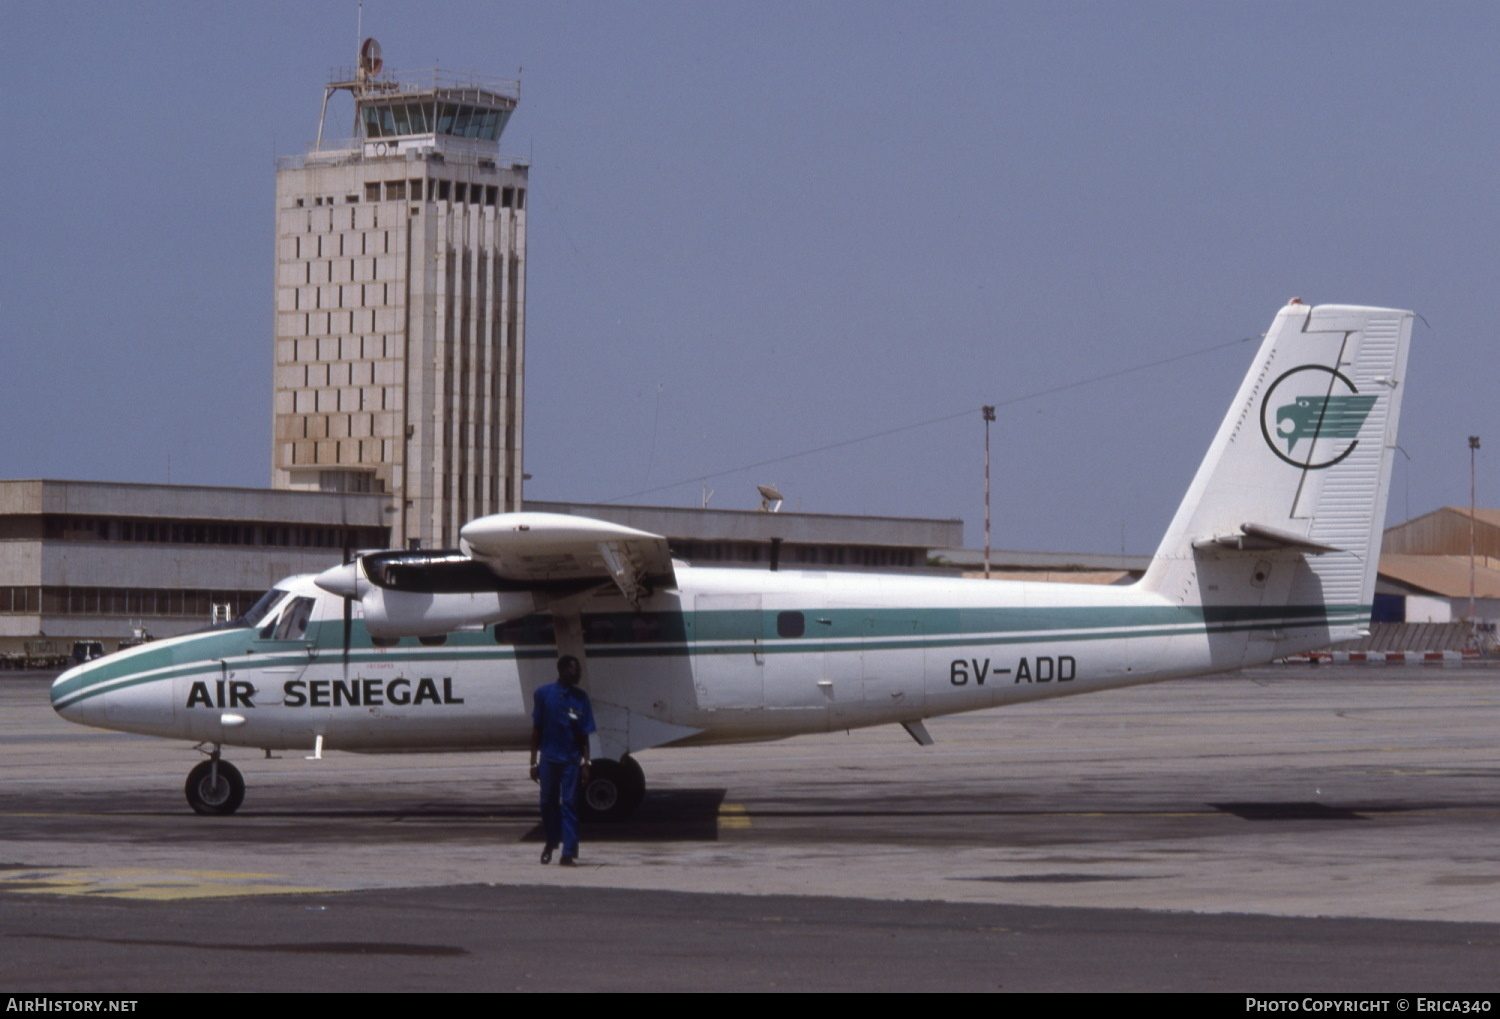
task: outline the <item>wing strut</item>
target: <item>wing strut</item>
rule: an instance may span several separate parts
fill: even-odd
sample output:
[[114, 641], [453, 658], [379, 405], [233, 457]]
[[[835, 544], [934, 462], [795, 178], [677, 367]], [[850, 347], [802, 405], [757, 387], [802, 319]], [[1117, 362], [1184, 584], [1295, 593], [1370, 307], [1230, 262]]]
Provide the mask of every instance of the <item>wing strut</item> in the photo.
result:
[[907, 733], [921, 746], [932, 746], [935, 742], [926, 729], [922, 719], [900, 723]]

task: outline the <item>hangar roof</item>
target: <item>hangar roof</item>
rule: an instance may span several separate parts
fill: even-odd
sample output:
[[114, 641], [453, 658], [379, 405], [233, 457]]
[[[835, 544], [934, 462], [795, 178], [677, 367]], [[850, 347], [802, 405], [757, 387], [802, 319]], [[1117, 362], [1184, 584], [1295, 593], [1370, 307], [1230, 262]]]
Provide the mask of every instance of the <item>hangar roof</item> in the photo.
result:
[[[1467, 597], [1469, 593], [1469, 559], [1467, 555], [1427, 555], [1383, 554], [1380, 559], [1379, 572], [1382, 578], [1401, 583], [1428, 593], [1451, 598]], [[1500, 560], [1495, 557], [1480, 557], [1476, 560], [1475, 581], [1475, 595], [1480, 598], [1500, 598]]]

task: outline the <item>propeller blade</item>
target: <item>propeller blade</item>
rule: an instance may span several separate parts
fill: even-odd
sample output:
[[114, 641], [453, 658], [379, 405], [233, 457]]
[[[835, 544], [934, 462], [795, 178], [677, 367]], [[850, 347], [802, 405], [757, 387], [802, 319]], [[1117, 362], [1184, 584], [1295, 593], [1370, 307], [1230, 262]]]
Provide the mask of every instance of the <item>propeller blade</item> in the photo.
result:
[[[353, 599], [346, 597], [343, 602], [343, 635], [342, 646], [343, 664], [346, 677], [350, 651], [352, 626], [352, 609]], [[344, 564], [349, 566], [353, 557], [351, 550], [347, 545], [344, 550]], [[358, 566], [354, 563], [353, 567], [356, 577], [356, 591]]]

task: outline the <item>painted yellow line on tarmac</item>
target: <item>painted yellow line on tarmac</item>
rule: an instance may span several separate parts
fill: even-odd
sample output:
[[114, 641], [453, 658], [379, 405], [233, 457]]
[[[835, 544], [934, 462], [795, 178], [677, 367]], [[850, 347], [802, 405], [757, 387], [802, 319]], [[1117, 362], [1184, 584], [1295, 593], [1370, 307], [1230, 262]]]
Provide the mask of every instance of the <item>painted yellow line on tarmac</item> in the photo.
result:
[[282, 875], [220, 871], [162, 871], [143, 868], [58, 868], [54, 869], [21, 869], [0, 871], [0, 892], [69, 895], [162, 901], [224, 897], [315, 893], [325, 889], [284, 884]]
[[721, 804], [717, 819], [719, 829], [747, 829], [752, 827], [747, 808], [738, 804]]

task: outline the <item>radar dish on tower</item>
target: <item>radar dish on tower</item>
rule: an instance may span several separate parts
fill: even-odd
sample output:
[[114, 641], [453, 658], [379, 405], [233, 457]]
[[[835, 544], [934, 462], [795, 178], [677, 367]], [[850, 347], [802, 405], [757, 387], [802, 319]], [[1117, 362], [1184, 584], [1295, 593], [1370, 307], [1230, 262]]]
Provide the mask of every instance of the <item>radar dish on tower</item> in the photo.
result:
[[359, 55], [359, 71], [368, 76], [377, 75], [383, 67], [383, 63], [381, 46], [375, 38], [371, 37], [365, 39], [360, 48]]

